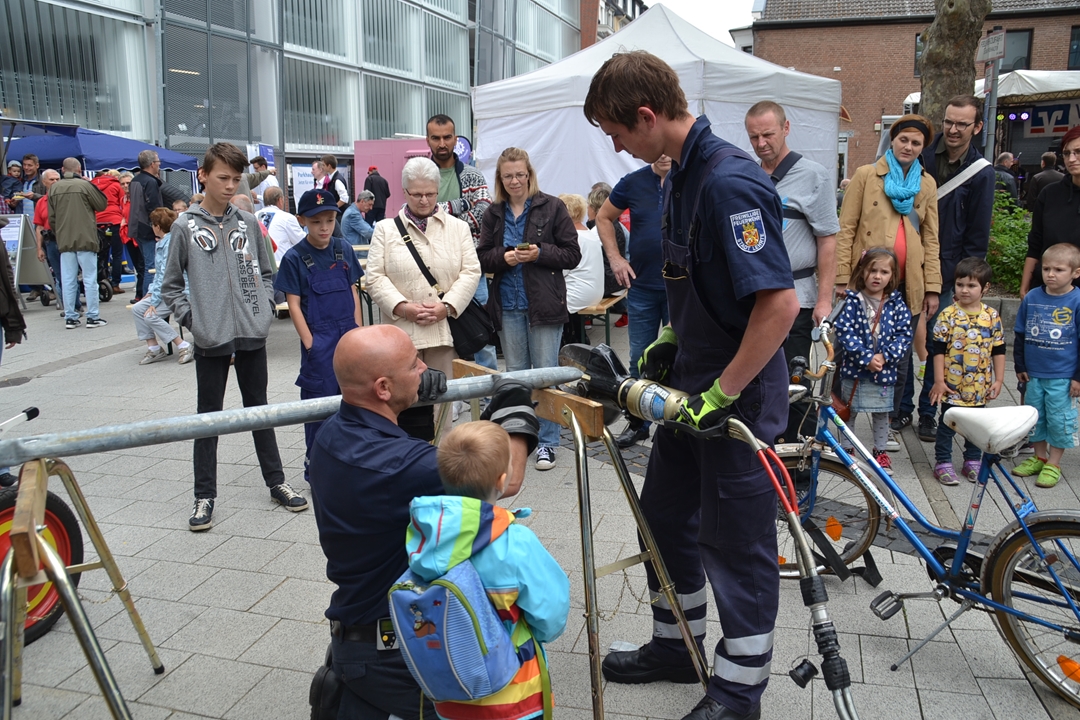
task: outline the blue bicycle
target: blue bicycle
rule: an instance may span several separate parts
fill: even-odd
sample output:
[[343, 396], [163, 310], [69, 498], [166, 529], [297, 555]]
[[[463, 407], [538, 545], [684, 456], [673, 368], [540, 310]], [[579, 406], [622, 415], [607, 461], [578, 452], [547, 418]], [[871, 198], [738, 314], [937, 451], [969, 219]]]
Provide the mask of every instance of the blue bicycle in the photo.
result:
[[[826, 355], [817, 371], [793, 369], [793, 380], [811, 379], [813, 388], [792, 385], [792, 398], [808, 397], [819, 418], [816, 437], [775, 448], [796, 484], [803, 527], [815, 541], [821, 561], [819, 571], [841, 571], [864, 554], [876, 537], [882, 514], [910, 543], [924, 562], [935, 587], [930, 593], [882, 593], [871, 602], [871, 610], [884, 621], [900, 611], [906, 598], [951, 599], [960, 604], [952, 615], [892, 666], [894, 670], [967, 610], [977, 607], [992, 613], [1006, 642], [1033, 673], [1070, 703], [1080, 708], [1080, 512], [1071, 510], [1040, 511], [1000, 461], [1025, 439], [1038, 418], [1034, 407], [954, 408], [945, 413], [944, 422], [985, 450], [961, 530], [952, 530], [931, 524], [831, 407], [831, 387], [836, 368], [829, 333], [840, 306], [814, 330], [814, 342]], [[970, 551], [971, 538], [985, 492], [991, 481], [1007, 502], [1015, 518], [994, 537], [982, 558]], [[794, 544], [785, 522], [778, 522], [781, 570], [786, 577], [798, 577]], [[930, 548], [898, 511], [897, 502], [923, 528], [944, 541], [937, 548]], [[858, 461], [845, 451], [838, 437], [853, 448]]]

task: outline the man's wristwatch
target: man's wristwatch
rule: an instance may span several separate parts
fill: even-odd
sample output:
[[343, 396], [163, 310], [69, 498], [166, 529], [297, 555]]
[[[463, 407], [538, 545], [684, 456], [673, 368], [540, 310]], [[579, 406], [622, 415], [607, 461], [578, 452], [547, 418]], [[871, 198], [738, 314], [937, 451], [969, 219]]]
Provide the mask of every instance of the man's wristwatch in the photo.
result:
[[453, 317], [453, 309], [451, 305], [447, 302], [443, 302], [444, 307], [446, 311], [447, 318]]

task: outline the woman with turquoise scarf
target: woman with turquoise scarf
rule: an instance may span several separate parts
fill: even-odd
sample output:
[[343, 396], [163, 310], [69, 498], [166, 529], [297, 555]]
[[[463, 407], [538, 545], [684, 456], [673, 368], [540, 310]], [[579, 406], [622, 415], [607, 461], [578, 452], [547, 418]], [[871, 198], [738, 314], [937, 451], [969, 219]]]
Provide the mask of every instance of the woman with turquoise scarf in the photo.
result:
[[858, 168], [853, 175], [844, 197], [839, 219], [841, 228], [836, 240], [837, 294], [842, 296], [864, 251], [872, 247], [886, 247], [895, 253], [900, 269], [901, 289], [906, 303], [914, 316], [924, 313], [931, 315], [936, 311], [942, 282], [938, 238], [937, 189], [935, 180], [921, 167], [919, 155], [933, 137], [933, 127], [929, 120], [919, 115], [909, 114], [901, 117], [890, 128], [891, 146], [876, 163]]

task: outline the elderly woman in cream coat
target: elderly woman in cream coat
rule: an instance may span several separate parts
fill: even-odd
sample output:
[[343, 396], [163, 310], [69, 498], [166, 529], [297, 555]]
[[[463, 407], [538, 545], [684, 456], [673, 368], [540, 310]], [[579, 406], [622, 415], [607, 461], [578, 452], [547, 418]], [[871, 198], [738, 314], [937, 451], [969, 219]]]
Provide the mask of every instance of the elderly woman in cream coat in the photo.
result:
[[[368, 292], [381, 309], [384, 322], [391, 322], [408, 333], [425, 364], [452, 376], [452, 361], [456, 356], [447, 317], [455, 317], [468, 306], [481, 279], [481, 270], [469, 226], [438, 207], [439, 169], [431, 159], [418, 157], [409, 160], [402, 170], [402, 186], [408, 202], [394, 217], [381, 220], [376, 224], [371, 240], [366, 271]], [[406, 411], [401, 427], [418, 437], [435, 434], [432, 409], [428, 407]], [[403, 239], [396, 221], [401, 222], [419, 255], [437, 282], [438, 290], [429, 284]]]

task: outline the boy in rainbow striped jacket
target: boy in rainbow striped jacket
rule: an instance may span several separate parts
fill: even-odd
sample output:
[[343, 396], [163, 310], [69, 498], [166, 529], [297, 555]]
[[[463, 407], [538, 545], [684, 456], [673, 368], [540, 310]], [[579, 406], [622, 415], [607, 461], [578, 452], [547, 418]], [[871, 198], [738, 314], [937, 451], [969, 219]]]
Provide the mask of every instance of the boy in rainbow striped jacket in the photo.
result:
[[444, 720], [523, 720], [551, 715], [550, 677], [542, 644], [558, 638], [564, 630], [569, 609], [569, 582], [567, 576], [531, 530], [515, 521], [531, 514], [528, 509], [507, 510], [494, 504], [502, 495], [510, 468], [510, 439], [506, 431], [494, 423], [479, 420], [455, 427], [441, 442], [436, 460], [447, 496], [414, 498], [410, 506], [411, 520], [406, 539], [410, 570], [428, 581], [436, 579], [464, 560], [471, 560], [488, 595], [514, 642], [522, 666], [509, 684], [495, 694], [473, 701], [435, 703], [436, 713]]

